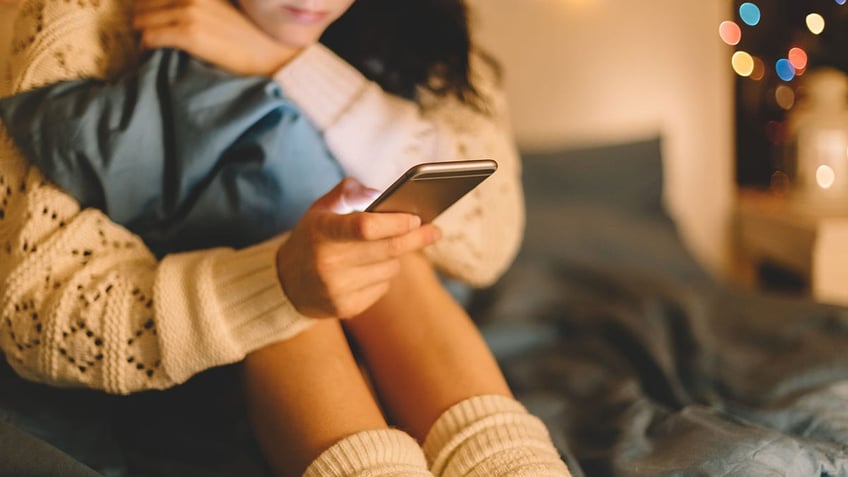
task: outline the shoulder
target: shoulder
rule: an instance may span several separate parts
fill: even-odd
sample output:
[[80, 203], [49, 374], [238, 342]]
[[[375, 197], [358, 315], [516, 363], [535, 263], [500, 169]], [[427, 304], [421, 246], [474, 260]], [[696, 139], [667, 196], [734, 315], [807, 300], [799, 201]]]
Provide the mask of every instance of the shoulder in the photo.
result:
[[130, 21], [131, 10], [125, 0], [114, 0], [106, 2], [92, 2], [87, 4], [71, 2], [23, 2], [15, 17], [10, 50], [7, 62], [9, 81], [7, 94], [58, 81], [87, 77], [104, 78], [114, 78], [134, 63], [137, 53]]
[[499, 122], [499, 118], [505, 115], [508, 110], [503, 85], [501, 68], [497, 62], [484, 51], [472, 50], [469, 57], [469, 78], [474, 89], [475, 94], [463, 101], [453, 95], [438, 95], [424, 88], [419, 88], [417, 94], [417, 102], [423, 111], [453, 119], [459, 124], [466, 124], [462, 129], [479, 127], [483, 123]]

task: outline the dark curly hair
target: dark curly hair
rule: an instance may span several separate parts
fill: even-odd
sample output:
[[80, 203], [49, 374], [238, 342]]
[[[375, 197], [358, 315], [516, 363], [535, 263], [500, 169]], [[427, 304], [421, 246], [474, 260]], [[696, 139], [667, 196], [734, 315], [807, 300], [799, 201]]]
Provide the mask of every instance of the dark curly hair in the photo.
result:
[[[417, 87], [422, 87], [440, 96], [452, 95], [467, 104], [485, 111], [486, 101], [475, 87], [471, 77], [469, 63], [472, 45], [469, 29], [468, 7], [463, 0], [357, 0], [345, 14], [330, 26], [320, 41], [388, 92], [413, 99]], [[493, 69], [497, 76], [499, 70], [494, 60], [482, 51], [475, 50]]]

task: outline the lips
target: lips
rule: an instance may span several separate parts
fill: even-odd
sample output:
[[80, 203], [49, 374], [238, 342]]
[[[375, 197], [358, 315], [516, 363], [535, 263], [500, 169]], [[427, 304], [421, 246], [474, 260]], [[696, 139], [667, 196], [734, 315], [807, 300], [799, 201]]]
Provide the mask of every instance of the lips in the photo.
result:
[[282, 7], [287, 13], [290, 18], [295, 22], [308, 25], [320, 23], [328, 16], [328, 12], [311, 10], [288, 6]]

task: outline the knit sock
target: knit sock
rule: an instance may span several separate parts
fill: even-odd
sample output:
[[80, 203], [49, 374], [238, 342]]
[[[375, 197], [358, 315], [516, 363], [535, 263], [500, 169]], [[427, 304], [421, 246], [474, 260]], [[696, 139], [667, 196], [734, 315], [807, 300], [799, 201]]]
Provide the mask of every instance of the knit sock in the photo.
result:
[[418, 443], [410, 436], [402, 431], [391, 429], [379, 429], [359, 432], [349, 436], [336, 443], [317, 457], [309, 466], [302, 477], [374, 477], [393, 476], [400, 477], [433, 476], [427, 469], [426, 460]]
[[570, 473], [558, 453], [543, 422], [531, 414], [516, 400], [504, 396], [486, 395], [471, 398], [456, 404], [441, 415], [429, 432], [423, 447], [433, 475], [443, 477], [570, 477]]

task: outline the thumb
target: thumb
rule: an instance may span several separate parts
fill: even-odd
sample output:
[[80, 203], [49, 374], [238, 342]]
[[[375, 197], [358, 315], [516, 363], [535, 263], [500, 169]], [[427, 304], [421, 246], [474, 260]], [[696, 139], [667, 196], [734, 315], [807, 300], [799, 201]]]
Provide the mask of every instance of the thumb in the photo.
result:
[[365, 186], [355, 178], [349, 177], [344, 179], [326, 194], [317, 200], [315, 205], [331, 212], [338, 214], [345, 214], [356, 211], [362, 211], [379, 195], [379, 191]]

